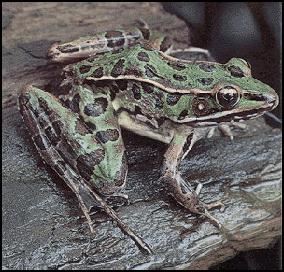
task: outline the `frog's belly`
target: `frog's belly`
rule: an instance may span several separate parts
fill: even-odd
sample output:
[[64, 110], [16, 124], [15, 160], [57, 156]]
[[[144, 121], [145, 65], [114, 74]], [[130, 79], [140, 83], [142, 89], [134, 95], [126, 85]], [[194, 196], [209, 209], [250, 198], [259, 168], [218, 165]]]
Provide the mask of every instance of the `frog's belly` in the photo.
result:
[[174, 132], [173, 128], [171, 128], [169, 123], [165, 122], [161, 127], [155, 127], [135, 118], [127, 112], [123, 111], [119, 113], [118, 117], [118, 121], [121, 127], [133, 132], [139, 135], [154, 139], [168, 144], [172, 140], [174, 133]]

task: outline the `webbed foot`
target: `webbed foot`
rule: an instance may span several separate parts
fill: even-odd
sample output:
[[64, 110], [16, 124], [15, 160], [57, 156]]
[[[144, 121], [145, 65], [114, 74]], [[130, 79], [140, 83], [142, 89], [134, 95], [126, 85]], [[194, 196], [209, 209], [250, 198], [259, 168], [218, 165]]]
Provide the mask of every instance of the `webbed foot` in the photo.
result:
[[195, 190], [178, 174], [174, 175], [170, 173], [165, 173], [162, 179], [168, 183], [167, 187], [169, 190], [169, 194], [173, 196], [176, 201], [191, 212], [197, 214], [202, 215], [206, 217], [212, 221], [221, 229], [221, 223], [214, 217], [208, 212], [208, 210], [219, 207], [224, 208], [224, 204], [220, 201], [215, 202], [208, 204], [203, 203], [199, 199], [199, 195], [203, 186], [200, 182], [198, 184]]
[[120, 193], [116, 193], [111, 195], [105, 196], [104, 195], [104, 199], [109, 206], [114, 207], [118, 207], [126, 205], [130, 204], [129, 203], [128, 195]]

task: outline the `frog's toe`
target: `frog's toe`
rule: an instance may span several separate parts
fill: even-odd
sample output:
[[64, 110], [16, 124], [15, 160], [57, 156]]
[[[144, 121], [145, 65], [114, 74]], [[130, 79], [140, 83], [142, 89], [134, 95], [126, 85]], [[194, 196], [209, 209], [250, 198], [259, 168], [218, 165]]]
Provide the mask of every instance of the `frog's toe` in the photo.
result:
[[179, 174], [175, 175], [172, 175], [168, 173], [165, 173], [161, 178], [163, 182], [164, 182], [168, 184], [167, 189], [168, 189], [168, 193], [181, 205], [188, 210], [193, 213], [199, 214], [203, 214], [204, 212], [204, 206], [199, 200], [198, 194], [191, 188], [190, 184], [188, 184], [183, 180]]
[[215, 201], [217, 202], [213, 202], [208, 204], [204, 204], [206, 209], [208, 210], [216, 208], [219, 208], [220, 211], [223, 212], [225, 208], [224, 202], [223, 204], [221, 201]]
[[229, 137], [232, 141], [234, 136], [232, 130], [228, 124], [220, 123], [218, 126], [218, 128], [223, 135]]
[[114, 207], [118, 207], [126, 205], [130, 204], [129, 203], [128, 195], [120, 193], [117, 193], [112, 195], [106, 196], [105, 195], [104, 199], [107, 203], [109, 206]]
[[218, 126], [219, 131], [225, 136], [230, 137], [230, 138], [232, 141], [234, 136], [233, 133], [233, 129], [237, 129], [244, 130], [248, 127], [247, 126], [245, 123], [235, 122], [231, 122], [229, 123], [220, 123]]

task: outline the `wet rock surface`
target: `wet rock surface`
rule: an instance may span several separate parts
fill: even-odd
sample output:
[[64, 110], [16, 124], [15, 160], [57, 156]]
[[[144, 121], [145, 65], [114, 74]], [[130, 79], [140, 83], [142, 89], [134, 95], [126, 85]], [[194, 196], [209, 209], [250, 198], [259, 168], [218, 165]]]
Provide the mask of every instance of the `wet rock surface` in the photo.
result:
[[[195, 145], [192, 151], [182, 163], [180, 169], [185, 179], [193, 183], [198, 182], [205, 183], [200, 197], [206, 204], [220, 199], [225, 205], [224, 212], [216, 209], [210, 212], [222, 223], [223, 227], [220, 231], [208, 220], [189, 213], [164, 193], [164, 184], [159, 183], [161, 161], [166, 145], [125, 132], [124, 137], [126, 144], [129, 167], [128, 181], [125, 192], [129, 195], [130, 204], [116, 209], [118, 215], [140, 235], [150, 245], [154, 252], [151, 256], [143, 255], [134, 244], [132, 240], [122, 234], [102, 212], [96, 212], [94, 216], [96, 234], [92, 235], [80, 209], [76, 198], [70, 189], [41, 161], [34, 148], [15, 104], [17, 93], [24, 84], [34, 82], [39, 85], [44, 85], [55, 79], [61, 68], [47, 65], [44, 52], [47, 44], [58, 38], [68, 39], [68, 24], [56, 21], [57, 15], [53, 15], [58, 28], [54, 29], [48, 28], [47, 33], [54, 33], [48, 43], [43, 33], [34, 38], [35, 29], [26, 29], [27, 35], [19, 38], [14, 34], [4, 41], [3, 61], [2, 160], [3, 178], [2, 187], [3, 235], [2, 242], [3, 269], [156, 269], [160, 268], [191, 269], [202, 269], [226, 260], [241, 251], [269, 247], [281, 235], [281, 131], [266, 125], [263, 119], [247, 122], [249, 126], [246, 131], [236, 131], [234, 141], [224, 137], [217, 137], [202, 140]], [[11, 34], [18, 31], [18, 20], [41, 18], [44, 22], [53, 3], [38, 3], [32, 6], [26, 3], [12, 6], [4, 6], [4, 12], [14, 13], [13, 19], [5, 29]], [[136, 4], [137, 11], [145, 12], [151, 21], [156, 14], [163, 14], [163, 20], [171, 20], [172, 24], [186, 32], [185, 26], [176, 18], [163, 12], [158, 4]], [[90, 11], [83, 25], [79, 19], [81, 10], [76, 17], [67, 19], [75, 23], [74, 35], [91, 29], [93, 21], [88, 25], [88, 20], [97, 20], [98, 27], [103, 27], [104, 23]], [[59, 9], [71, 10], [75, 7], [70, 4], [57, 3]], [[95, 9], [98, 14], [110, 15], [102, 4]], [[124, 3], [119, 5], [122, 10], [131, 8], [133, 4]], [[76, 7], [86, 11], [87, 7], [83, 4]], [[157, 22], [153, 22], [154, 29], [158, 29]]]

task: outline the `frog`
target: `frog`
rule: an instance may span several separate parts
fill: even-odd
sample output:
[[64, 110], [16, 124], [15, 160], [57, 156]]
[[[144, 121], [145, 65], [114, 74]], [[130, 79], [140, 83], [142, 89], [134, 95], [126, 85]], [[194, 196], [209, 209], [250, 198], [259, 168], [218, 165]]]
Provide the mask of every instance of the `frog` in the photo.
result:
[[32, 85], [25, 86], [19, 96], [19, 110], [40, 156], [68, 185], [76, 195], [92, 232], [94, 232], [89, 208], [95, 204], [100, 207], [119, 223], [119, 227], [133, 239], [140, 249], [151, 252], [150, 247], [116, 216], [111, 204], [118, 202], [128, 203], [128, 197], [123, 191], [126, 184], [128, 170], [126, 152], [122, 134], [123, 129], [161, 142], [167, 145], [167, 149], [163, 156], [160, 179], [163, 183], [165, 190], [184, 208], [194, 214], [206, 216], [220, 227], [220, 223], [207, 211], [220, 205], [220, 202], [206, 204], [200, 201], [199, 197], [202, 187], [200, 183], [195, 186], [183, 178], [179, 169], [180, 163], [190, 152], [196, 142], [208, 136], [213, 128], [220, 127], [230, 135], [229, 125], [260, 116], [266, 112], [273, 110], [278, 104], [278, 95], [270, 86], [252, 77], [250, 64], [243, 59], [234, 57], [224, 64], [216, 62], [178, 59], [171, 55], [172, 46], [166, 36], [150, 32], [146, 24], [131, 31], [122, 30], [108, 31], [84, 37], [65, 43], [52, 45], [48, 53], [51, 62], [65, 65], [63, 69], [63, 79], [59, 88], [64, 88], [64, 94], [56, 95], [56, 89], [52, 93]]

